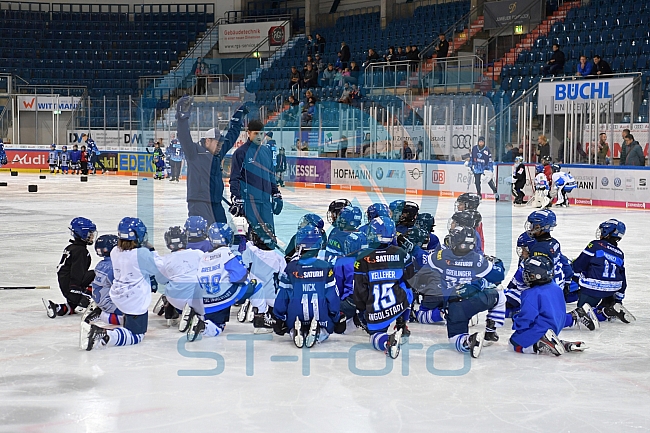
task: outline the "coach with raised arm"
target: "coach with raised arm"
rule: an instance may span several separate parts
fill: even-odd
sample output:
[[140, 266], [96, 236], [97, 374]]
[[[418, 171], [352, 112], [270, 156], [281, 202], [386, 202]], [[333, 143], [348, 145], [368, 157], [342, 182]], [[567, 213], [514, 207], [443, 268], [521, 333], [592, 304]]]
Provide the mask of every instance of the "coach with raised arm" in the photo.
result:
[[193, 142], [190, 132], [189, 120], [191, 115], [193, 98], [184, 95], [177, 103], [177, 137], [184, 152], [187, 163], [187, 194], [188, 216], [201, 216], [206, 219], [209, 225], [215, 222], [227, 223], [226, 215], [222, 204], [224, 188], [222, 176], [222, 162], [224, 157], [237, 141], [243, 125], [243, 118], [249, 112], [245, 104], [238, 108], [230, 120], [227, 134], [223, 137], [217, 128], [210, 129], [198, 143]]

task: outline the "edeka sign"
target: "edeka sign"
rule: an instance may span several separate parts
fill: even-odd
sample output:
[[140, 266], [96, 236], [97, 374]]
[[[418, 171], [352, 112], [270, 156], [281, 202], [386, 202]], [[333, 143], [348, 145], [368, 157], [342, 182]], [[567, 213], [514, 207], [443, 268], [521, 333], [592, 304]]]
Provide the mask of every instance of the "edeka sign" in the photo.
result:
[[[609, 79], [587, 80], [578, 79], [570, 81], [539, 82], [538, 112], [543, 112], [545, 108], [547, 114], [564, 114], [567, 103], [570, 105], [574, 103], [579, 104], [576, 108], [579, 113], [583, 110], [582, 104], [592, 102], [591, 108], [586, 108], [587, 110], [596, 109], [594, 104], [597, 100], [602, 104], [608, 103], [612, 97], [618, 94], [633, 82], [633, 78], [613, 78]], [[615, 111], [619, 112], [623, 110], [623, 102], [619, 100], [615, 105]], [[628, 103], [631, 104], [632, 98], [625, 98], [627, 110]]]
[[284, 180], [289, 181], [315, 183], [330, 183], [330, 160], [324, 159], [308, 158], [293, 158], [289, 157], [287, 160], [287, 170], [284, 174]]
[[14, 150], [6, 149], [8, 164], [1, 167], [3, 168], [16, 169], [47, 169], [49, 168], [47, 160], [48, 152], [44, 150]]
[[120, 152], [117, 157], [118, 171], [123, 172], [144, 172], [149, 173], [154, 172], [153, 164], [152, 163], [153, 159], [152, 155], [142, 153], [124, 152]]

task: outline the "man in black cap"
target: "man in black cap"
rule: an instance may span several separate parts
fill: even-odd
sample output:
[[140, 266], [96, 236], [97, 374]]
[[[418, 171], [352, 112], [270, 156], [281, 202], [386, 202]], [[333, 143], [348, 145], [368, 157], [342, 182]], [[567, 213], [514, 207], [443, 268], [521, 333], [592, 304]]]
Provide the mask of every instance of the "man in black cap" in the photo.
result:
[[230, 181], [230, 188], [232, 204], [229, 210], [233, 216], [245, 216], [251, 228], [260, 236], [265, 233], [270, 238], [274, 237], [274, 226], [273, 215], [279, 215], [283, 206], [283, 200], [277, 186], [272, 155], [270, 148], [262, 144], [264, 135], [262, 131], [265, 126], [258, 120], [251, 120], [248, 125], [248, 140], [234, 152], [232, 159]]
[[184, 152], [187, 163], [187, 194], [188, 216], [201, 216], [206, 219], [209, 225], [215, 222], [227, 223], [226, 215], [222, 204], [224, 187], [222, 176], [222, 160], [235, 143], [240, 133], [244, 116], [249, 112], [246, 106], [242, 106], [232, 115], [226, 136], [222, 136], [217, 128], [210, 129], [198, 143], [194, 143], [190, 133], [189, 119], [192, 111], [192, 98], [187, 95], [178, 100], [176, 113], [177, 125], [177, 137]]

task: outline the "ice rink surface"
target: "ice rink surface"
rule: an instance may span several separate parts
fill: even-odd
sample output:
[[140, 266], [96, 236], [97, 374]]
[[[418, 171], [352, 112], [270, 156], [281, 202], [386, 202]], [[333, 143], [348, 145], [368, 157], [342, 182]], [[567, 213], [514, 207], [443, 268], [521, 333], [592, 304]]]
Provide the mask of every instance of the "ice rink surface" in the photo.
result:
[[[51, 285], [51, 290], [0, 290], [0, 432], [158, 432], [167, 431], [280, 432], [408, 432], [431, 431], [486, 432], [637, 432], [650, 430], [650, 366], [648, 265], [650, 213], [634, 210], [576, 207], [557, 210], [558, 226], [554, 232], [568, 258], [574, 258], [592, 238], [599, 223], [614, 216], [627, 224], [627, 233], [620, 246], [626, 254], [628, 287], [625, 305], [638, 319], [635, 324], [603, 323], [598, 331], [564, 330], [560, 338], [585, 341], [590, 348], [584, 353], [552, 357], [517, 354], [508, 350], [511, 321], [499, 330], [501, 341], [485, 349], [477, 360], [448, 349], [445, 326], [411, 324], [412, 339], [396, 361], [368, 348], [368, 336], [361, 331], [342, 336], [335, 335], [310, 351], [296, 349], [288, 338], [266, 334], [253, 341], [252, 324], [239, 324], [233, 316], [222, 336], [185, 344], [185, 335], [164, 326], [164, 319], [149, 314], [149, 331], [140, 345], [87, 352], [78, 350], [79, 315], [47, 319], [40, 297], [62, 302], [55, 271], [69, 236], [67, 228], [72, 217], [85, 216], [96, 222], [99, 234], [115, 233], [121, 217], [144, 215], [154, 202], [154, 229], [150, 236], [159, 252], [167, 254], [161, 235], [169, 225], [183, 225], [186, 215], [185, 184], [148, 180], [131, 187], [126, 176], [97, 176], [82, 184], [76, 176], [50, 176], [40, 181], [37, 175], [0, 173], [9, 186], [0, 188], [0, 285]], [[285, 207], [276, 224], [280, 240], [286, 242], [295, 230], [299, 217], [310, 210], [324, 216], [330, 200], [345, 197], [364, 207], [377, 200], [388, 202], [404, 196], [321, 190], [283, 188]], [[484, 201], [479, 209], [483, 216], [487, 253], [500, 256], [509, 267], [508, 281], [516, 264], [514, 243], [531, 208], [512, 208], [510, 204]], [[453, 210], [453, 199], [406, 196], [436, 216], [436, 231], [442, 239]], [[27, 184], [38, 184], [38, 193], [27, 193]], [[483, 329], [484, 318], [474, 330]], [[92, 252], [94, 264], [100, 259]]]

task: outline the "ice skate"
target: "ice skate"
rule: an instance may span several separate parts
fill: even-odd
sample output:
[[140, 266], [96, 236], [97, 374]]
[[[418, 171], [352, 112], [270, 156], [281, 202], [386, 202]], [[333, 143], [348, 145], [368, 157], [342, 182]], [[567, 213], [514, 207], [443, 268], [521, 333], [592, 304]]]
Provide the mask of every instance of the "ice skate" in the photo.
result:
[[308, 330], [306, 334], [305, 343], [306, 348], [310, 348], [314, 346], [318, 339], [320, 328], [317, 318], [313, 318], [310, 323]]
[[599, 322], [592, 309], [590, 305], [586, 303], [582, 307], [578, 307], [570, 313], [573, 317], [574, 325], [577, 324], [580, 329], [585, 328], [591, 331], [593, 331], [599, 327]]
[[87, 335], [85, 347], [81, 347], [87, 351], [90, 351], [94, 349], [98, 349], [105, 348], [109, 340], [109, 337], [105, 329], [93, 324], [94, 325], [90, 325]]
[[304, 346], [304, 337], [302, 333], [302, 323], [299, 318], [300, 317], [296, 317], [294, 324], [293, 335], [293, 340], [296, 347], [301, 348]]
[[563, 344], [556, 335], [553, 330], [549, 329], [545, 334], [534, 346], [535, 352], [542, 355], [549, 355], [560, 356], [566, 352], [565, 348]]
[[269, 333], [273, 332], [273, 328], [275, 323], [275, 319], [268, 310], [266, 313], [255, 313], [253, 321], [254, 333], [257, 334], [262, 334]]
[[603, 310], [603, 314], [609, 318], [616, 318], [624, 323], [628, 324], [636, 321], [635, 316], [630, 313], [621, 303], [617, 303], [610, 307], [605, 307]]
[[187, 303], [184, 307], [179, 320], [178, 325], [179, 332], [184, 333], [188, 331], [191, 322], [196, 313], [191, 306]]
[[400, 317], [396, 322], [396, 327], [402, 331], [402, 334], [400, 344], [408, 344], [411, 333], [406, 322]]
[[164, 313], [167, 302], [165, 295], [162, 295], [157, 301], [153, 308], [152, 312], [158, 316], [162, 316]]
[[89, 324], [99, 320], [101, 315], [102, 311], [99, 307], [95, 307], [94, 309], [90, 310], [90, 308], [88, 308], [82, 317], [82, 322]]
[[484, 335], [484, 345], [488, 346], [499, 341], [499, 337], [496, 331], [496, 326], [494, 321], [490, 319], [486, 319], [486, 329]]
[[574, 342], [562, 340], [560, 340], [566, 352], [581, 352], [588, 348], [584, 342], [579, 342], [581, 341]]
[[472, 358], [479, 358], [483, 345], [484, 340], [482, 335], [478, 332], [468, 336], [466, 342], [467, 348]]
[[187, 330], [187, 341], [192, 342], [196, 341], [198, 337], [202, 334], [206, 326], [204, 321], [199, 315], [195, 314], [192, 317]]
[[470, 327], [477, 326], [479, 323], [479, 318], [478, 313], [470, 318], [469, 325]]
[[246, 299], [241, 305], [239, 310], [237, 314], [237, 320], [241, 323], [253, 320], [248, 320], [249, 312], [250, 309], [253, 316], [253, 318], [255, 313], [252, 310], [251, 304], [249, 299]]
[[[98, 308], [98, 307], [94, 300], [91, 300], [88, 306], [84, 311], [81, 318], [82, 321], [85, 321], [87, 317], [93, 313], [96, 308]], [[100, 312], [101, 314], [101, 309]]]
[[402, 339], [403, 330], [396, 325], [393, 326], [392, 333], [390, 330], [388, 336], [388, 340], [386, 343], [386, 349], [385, 351], [386, 355], [393, 359], [398, 358], [400, 352], [400, 348]]
[[57, 310], [58, 306], [53, 302], [49, 300], [42, 298], [42, 301], [44, 306], [46, 310], [46, 313], [49, 318], [56, 318], [57, 314]]

